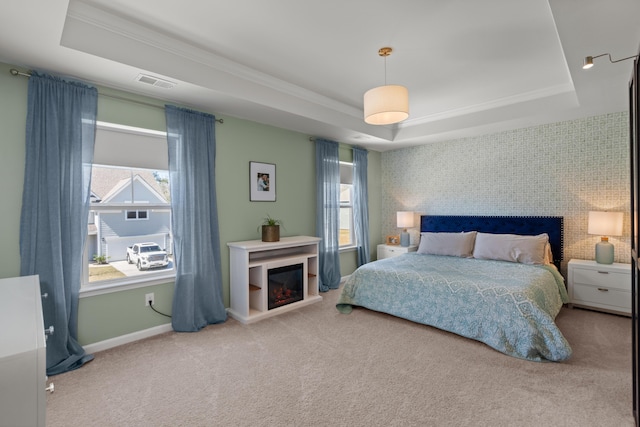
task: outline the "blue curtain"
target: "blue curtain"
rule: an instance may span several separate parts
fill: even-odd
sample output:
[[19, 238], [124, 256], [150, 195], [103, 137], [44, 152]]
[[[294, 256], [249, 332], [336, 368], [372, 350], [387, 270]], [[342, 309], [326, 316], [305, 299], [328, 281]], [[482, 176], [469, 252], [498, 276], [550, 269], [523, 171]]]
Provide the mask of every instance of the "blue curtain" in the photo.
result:
[[186, 332], [197, 331], [209, 324], [224, 322], [226, 318], [226, 311], [223, 303], [220, 245], [216, 197], [215, 174], [216, 143], [215, 138], [215, 116], [167, 105], [165, 109], [166, 114], [171, 197], [172, 228], [174, 243], [174, 254], [176, 270], [176, 277], [172, 309], [172, 326], [175, 331]]
[[354, 198], [353, 202], [354, 216], [354, 231], [357, 247], [357, 261], [359, 266], [370, 262], [369, 239], [368, 193], [367, 166], [368, 168], [368, 150], [355, 147], [353, 149], [353, 190]]
[[26, 156], [20, 232], [21, 275], [39, 275], [42, 293], [47, 293], [48, 297], [42, 300], [44, 325], [54, 327], [54, 333], [48, 337], [46, 345], [47, 375], [54, 375], [78, 368], [94, 358], [86, 353], [77, 340], [77, 315], [83, 265], [83, 249], [87, 235], [91, 172], [95, 137], [95, 125], [97, 109], [97, 90], [78, 82], [65, 80], [42, 73], [33, 73], [29, 80], [26, 128]]
[[318, 237], [322, 238], [319, 245], [319, 289], [323, 292], [339, 287], [341, 276], [340, 269], [339, 246], [340, 202], [340, 180], [339, 157], [339, 146], [337, 142], [320, 139], [316, 139], [316, 204], [317, 208], [316, 221], [316, 232]]

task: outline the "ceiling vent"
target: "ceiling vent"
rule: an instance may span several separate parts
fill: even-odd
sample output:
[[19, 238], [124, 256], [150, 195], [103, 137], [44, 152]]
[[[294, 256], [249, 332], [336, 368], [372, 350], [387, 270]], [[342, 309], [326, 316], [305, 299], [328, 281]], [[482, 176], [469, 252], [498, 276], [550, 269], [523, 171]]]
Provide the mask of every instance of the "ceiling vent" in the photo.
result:
[[176, 83], [166, 80], [152, 76], [143, 74], [139, 74], [135, 80], [139, 82], [157, 87], [165, 89], [170, 89], [176, 86]]

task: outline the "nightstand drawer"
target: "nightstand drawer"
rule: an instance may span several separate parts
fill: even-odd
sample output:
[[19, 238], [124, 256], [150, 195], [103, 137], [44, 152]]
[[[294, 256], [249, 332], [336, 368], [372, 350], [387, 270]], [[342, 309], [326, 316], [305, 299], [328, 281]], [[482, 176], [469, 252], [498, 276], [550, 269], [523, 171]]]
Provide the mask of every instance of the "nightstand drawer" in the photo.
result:
[[401, 250], [400, 246], [397, 248], [385, 246], [383, 247], [378, 248], [378, 259], [381, 259], [394, 257], [404, 253], [406, 253], [406, 251]]
[[389, 246], [382, 248], [383, 253], [387, 256], [396, 256], [400, 254], [407, 253], [406, 249], [402, 247], [387, 247]]
[[589, 306], [595, 306], [612, 310], [625, 311], [631, 312], [631, 293], [614, 289], [611, 289], [604, 286], [591, 286], [574, 283], [573, 288], [573, 297], [572, 302], [579, 305], [582, 303]]
[[410, 252], [415, 252], [418, 246], [414, 245], [408, 247], [396, 246], [381, 244], [377, 248], [377, 259], [382, 259], [395, 257]]
[[631, 288], [630, 275], [622, 273], [600, 270], [596, 270], [576, 268], [573, 271], [573, 281], [575, 285], [581, 284], [613, 289], [617, 289], [623, 291], [630, 292]]

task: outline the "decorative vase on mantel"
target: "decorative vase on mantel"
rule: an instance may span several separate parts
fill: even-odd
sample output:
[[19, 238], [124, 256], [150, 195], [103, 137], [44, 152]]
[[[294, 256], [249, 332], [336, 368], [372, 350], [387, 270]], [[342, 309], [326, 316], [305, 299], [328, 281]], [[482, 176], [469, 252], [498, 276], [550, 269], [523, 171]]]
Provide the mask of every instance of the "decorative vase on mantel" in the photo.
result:
[[262, 225], [262, 242], [278, 242], [280, 239], [280, 225]]

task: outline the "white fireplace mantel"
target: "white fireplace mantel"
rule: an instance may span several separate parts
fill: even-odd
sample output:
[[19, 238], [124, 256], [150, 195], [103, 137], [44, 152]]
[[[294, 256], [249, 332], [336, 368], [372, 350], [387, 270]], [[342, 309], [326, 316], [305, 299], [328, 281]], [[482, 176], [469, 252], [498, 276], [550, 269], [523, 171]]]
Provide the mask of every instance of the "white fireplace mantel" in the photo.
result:
[[[319, 293], [317, 274], [318, 274], [318, 245], [321, 238], [306, 236], [282, 237], [279, 242], [264, 242], [257, 240], [226, 243], [230, 251], [230, 307], [227, 311], [231, 317], [243, 323], [250, 323], [323, 300]], [[303, 263], [303, 299], [292, 303], [271, 309], [267, 309], [268, 287], [268, 269]]]

